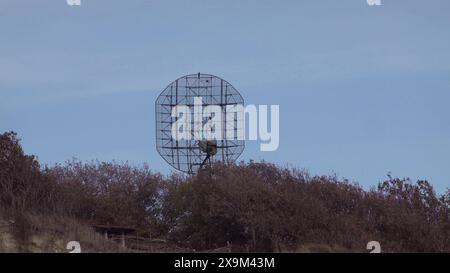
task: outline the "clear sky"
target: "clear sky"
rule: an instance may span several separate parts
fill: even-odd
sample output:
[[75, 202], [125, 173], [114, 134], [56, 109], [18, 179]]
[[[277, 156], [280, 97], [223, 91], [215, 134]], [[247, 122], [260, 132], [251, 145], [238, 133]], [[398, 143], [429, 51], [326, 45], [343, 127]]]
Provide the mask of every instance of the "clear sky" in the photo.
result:
[[214, 74], [227, 80], [238, 90], [249, 104], [280, 104], [280, 146], [277, 152], [259, 152], [259, 143], [248, 143], [241, 159], [265, 160], [279, 164], [308, 169], [312, 174], [334, 174], [358, 182], [367, 188], [386, 178], [389, 171], [395, 176], [429, 180], [442, 193], [450, 184], [450, 0], [382, 0], [382, 6], [368, 6], [365, 0], [284, 1], [274, 0], [83, 0], [80, 7], [67, 6], [66, 0], [0, 0], [0, 131], [16, 130], [23, 139], [23, 145], [27, 153], [38, 155], [40, 162], [54, 164], [71, 158], [128, 161], [134, 164], [148, 163], [152, 169], [168, 174], [172, 170], [157, 153], [155, 147], [154, 102], [158, 95], [170, 82], [183, 75], [200, 72]]

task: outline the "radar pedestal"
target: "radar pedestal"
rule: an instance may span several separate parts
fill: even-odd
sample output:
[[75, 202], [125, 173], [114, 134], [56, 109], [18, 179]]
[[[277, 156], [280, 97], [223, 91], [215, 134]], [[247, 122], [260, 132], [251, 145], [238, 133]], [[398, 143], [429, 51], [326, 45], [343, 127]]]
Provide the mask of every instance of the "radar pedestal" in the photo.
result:
[[199, 141], [199, 145], [198, 143], [201, 152], [205, 154], [206, 154], [206, 156], [201, 165], [200, 168], [202, 168], [206, 163], [211, 164], [211, 157], [217, 154], [217, 141], [215, 140], [206, 140], [204, 141]]

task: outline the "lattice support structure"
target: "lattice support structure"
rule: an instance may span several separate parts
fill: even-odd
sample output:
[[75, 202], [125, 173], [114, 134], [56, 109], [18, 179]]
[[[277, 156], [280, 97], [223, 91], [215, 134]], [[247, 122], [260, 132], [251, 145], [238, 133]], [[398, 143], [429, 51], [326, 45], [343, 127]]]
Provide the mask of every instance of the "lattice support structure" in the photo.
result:
[[[238, 126], [229, 126], [231, 121], [234, 125], [244, 120], [238, 120], [239, 115], [232, 115], [235, 117], [230, 121], [225, 118], [227, 115], [226, 110], [228, 106], [244, 105], [244, 100], [238, 91], [228, 82], [218, 77], [211, 75], [198, 73], [182, 77], [169, 84], [161, 93], [156, 101], [156, 140], [157, 150], [162, 157], [172, 166], [178, 170], [191, 174], [198, 172], [207, 157], [209, 164], [220, 161], [226, 163], [234, 162], [240, 155], [243, 152], [245, 144], [243, 139], [236, 138], [232, 139], [226, 138], [230, 130], [234, 130], [233, 135], [237, 136]], [[189, 107], [191, 113], [194, 113], [194, 98], [202, 97], [203, 107], [210, 105], [217, 105], [221, 106], [222, 112], [222, 134], [224, 137], [216, 142], [217, 150], [214, 155], [208, 157], [204, 150], [200, 148], [200, 141], [194, 138], [194, 127], [195, 118], [190, 119], [192, 139], [187, 139], [177, 140], [172, 137], [172, 126], [176, 121], [176, 117], [172, 117], [172, 108], [178, 105], [185, 105]]]

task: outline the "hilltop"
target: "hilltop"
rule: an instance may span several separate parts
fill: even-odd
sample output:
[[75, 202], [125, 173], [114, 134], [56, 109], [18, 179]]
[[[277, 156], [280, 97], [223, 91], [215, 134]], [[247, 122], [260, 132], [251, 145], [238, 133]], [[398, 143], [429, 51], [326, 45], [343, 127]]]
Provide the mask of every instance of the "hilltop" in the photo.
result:
[[121, 251], [119, 245], [103, 238], [101, 234], [93, 230], [91, 224], [131, 227], [140, 238], [163, 240], [169, 246], [168, 251], [195, 251], [272, 252], [365, 252], [368, 241], [379, 241], [386, 252], [450, 252], [450, 191], [443, 195], [437, 195], [429, 182], [390, 177], [369, 191], [364, 190], [357, 184], [332, 176], [310, 176], [307, 171], [290, 168], [284, 168], [265, 162], [253, 162], [224, 165], [216, 164], [194, 176], [175, 175], [165, 176], [153, 171], [147, 166], [137, 167], [124, 163], [94, 161], [85, 163], [75, 160], [52, 166], [41, 166], [35, 156], [25, 154], [15, 133], [10, 132], [0, 135], [0, 224], [1, 238], [0, 251], [27, 252], [66, 252], [64, 242], [77, 238], [87, 251]]

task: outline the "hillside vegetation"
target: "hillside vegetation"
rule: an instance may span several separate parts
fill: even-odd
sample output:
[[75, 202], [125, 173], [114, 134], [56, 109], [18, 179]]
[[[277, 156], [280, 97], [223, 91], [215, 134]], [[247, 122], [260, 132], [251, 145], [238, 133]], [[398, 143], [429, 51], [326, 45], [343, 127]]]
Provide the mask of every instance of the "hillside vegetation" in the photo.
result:
[[[368, 241], [379, 241], [384, 252], [450, 252], [450, 191], [438, 197], [428, 181], [413, 181], [388, 176], [386, 180], [370, 191], [366, 191], [356, 184], [333, 176], [310, 176], [306, 171], [280, 167], [264, 162], [259, 163], [251, 162], [225, 166], [217, 165], [205, 169], [195, 176], [174, 175], [166, 176], [151, 171], [148, 166], [137, 167], [124, 163], [94, 161], [87, 163], [74, 160], [55, 166], [41, 166], [35, 157], [25, 154], [15, 133], [10, 132], [0, 135], [0, 221], [11, 221], [8, 234], [15, 237], [16, 251], [34, 251], [30, 245], [33, 241], [32, 230], [49, 224], [42, 224], [52, 218], [55, 228], [53, 241], [63, 240], [65, 235], [83, 237], [69, 228], [71, 222], [134, 227], [142, 237], [162, 238], [181, 248], [200, 251], [228, 246], [235, 252], [321, 251], [328, 252], [366, 252], [365, 248]], [[97, 247], [90, 241], [92, 251], [114, 251], [114, 248]]]

